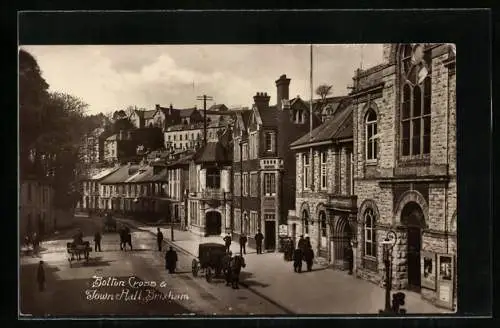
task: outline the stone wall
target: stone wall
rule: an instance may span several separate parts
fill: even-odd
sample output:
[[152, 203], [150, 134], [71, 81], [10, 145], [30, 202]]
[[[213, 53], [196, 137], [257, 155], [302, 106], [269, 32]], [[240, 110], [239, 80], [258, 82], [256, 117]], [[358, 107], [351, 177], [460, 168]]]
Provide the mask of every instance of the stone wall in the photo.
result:
[[[448, 54], [439, 49], [432, 52], [436, 56], [432, 59], [431, 142], [430, 164], [420, 164], [429, 166], [440, 165], [448, 169], [438, 171], [428, 168], [416, 169], [417, 175], [406, 179], [416, 182], [422, 177], [431, 178], [428, 189], [428, 202], [415, 191], [404, 193], [398, 201], [394, 199], [393, 188], [397, 183], [387, 178], [402, 178], [395, 173], [398, 166], [399, 143], [398, 113], [399, 105], [397, 100], [399, 96], [398, 83], [395, 65], [385, 67], [382, 79], [385, 83], [381, 93], [360, 97], [354, 109], [354, 192], [357, 196], [358, 218], [358, 245], [356, 263], [356, 276], [383, 285], [384, 270], [382, 242], [389, 229], [397, 231], [397, 243], [393, 250], [393, 289], [405, 289], [408, 283], [407, 268], [407, 235], [401, 221], [400, 212], [406, 202], [413, 200], [420, 203], [426, 219], [426, 226], [423, 230], [421, 250], [456, 255], [456, 224], [457, 195], [456, 172], [456, 103], [455, 78], [441, 62], [447, 58]], [[376, 224], [377, 256], [375, 265], [369, 268], [363, 266], [364, 246], [364, 213], [367, 203], [374, 207], [378, 215]], [[368, 164], [365, 158], [365, 127], [364, 123], [366, 112], [370, 108], [377, 113], [377, 127], [379, 135], [377, 160]], [[432, 301], [436, 299], [436, 292], [422, 287], [422, 295]], [[384, 56], [388, 55], [392, 50], [387, 45], [384, 49]], [[434, 177], [436, 171], [446, 178], [441, 180]]]

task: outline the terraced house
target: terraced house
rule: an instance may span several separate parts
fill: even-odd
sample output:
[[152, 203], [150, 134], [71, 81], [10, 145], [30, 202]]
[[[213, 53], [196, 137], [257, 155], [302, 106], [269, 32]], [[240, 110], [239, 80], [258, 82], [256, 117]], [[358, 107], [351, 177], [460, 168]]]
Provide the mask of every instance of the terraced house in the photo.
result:
[[165, 196], [165, 192], [167, 181], [167, 171], [163, 166], [155, 165], [149, 165], [144, 162], [138, 165], [130, 164], [122, 166], [100, 182], [100, 190], [101, 208], [105, 210], [127, 214], [131, 214], [151, 218], [160, 218], [165, 216], [165, 210], [167, 206]]
[[437, 304], [451, 308], [456, 304], [456, 234], [457, 212], [456, 157], [456, 97], [455, 52], [453, 46], [444, 44], [385, 44], [384, 49], [384, 62], [377, 66], [356, 72], [352, 96], [354, 103], [354, 192], [357, 196], [357, 228], [356, 275], [379, 284], [384, 280], [383, 242], [390, 230], [396, 233], [395, 245], [392, 251], [392, 288], [417, 290], [424, 297]]
[[[310, 126], [309, 122], [310, 118], [308, 104], [298, 97], [289, 101], [289, 85], [291, 80], [282, 74], [275, 82], [277, 90], [277, 105], [269, 106], [270, 98], [266, 93], [258, 92], [254, 97], [254, 105], [250, 114], [242, 113], [238, 114], [234, 125], [233, 142], [233, 206], [233, 234], [237, 237], [243, 233], [247, 235], [251, 245], [255, 245], [254, 236], [259, 228], [264, 236], [264, 248], [268, 250], [277, 250], [279, 246], [279, 225], [286, 225], [288, 210], [295, 206], [295, 161], [293, 153], [289, 151], [290, 144], [300, 135], [309, 130]], [[313, 126], [320, 125], [321, 119], [313, 114]]]
[[320, 260], [333, 264], [336, 268], [345, 269], [344, 252], [345, 248], [355, 237], [355, 233], [351, 227], [352, 222], [356, 222], [356, 197], [353, 192], [353, 108], [349, 98], [344, 98], [343, 102], [337, 107], [335, 113], [310, 133], [307, 133], [291, 144], [290, 149], [295, 151], [296, 161], [296, 188], [295, 209], [289, 211], [288, 224], [290, 234], [296, 244], [298, 236], [303, 235], [309, 236], [315, 253]]

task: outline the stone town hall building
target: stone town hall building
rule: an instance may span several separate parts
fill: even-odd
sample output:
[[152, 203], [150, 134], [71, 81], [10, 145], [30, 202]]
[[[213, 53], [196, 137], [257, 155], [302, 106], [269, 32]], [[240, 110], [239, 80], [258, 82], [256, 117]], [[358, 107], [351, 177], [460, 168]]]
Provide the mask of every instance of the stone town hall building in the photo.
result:
[[[355, 234], [355, 271], [357, 276], [381, 284], [384, 277], [383, 250], [382, 242], [390, 229], [398, 236], [392, 252], [392, 289], [410, 289], [420, 292], [423, 297], [435, 303], [446, 302], [450, 308], [456, 301], [456, 233], [457, 211], [456, 156], [456, 100], [455, 47], [443, 44], [385, 44], [384, 49], [384, 63], [366, 70], [358, 70], [354, 79], [354, 89], [351, 95], [354, 106], [353, 154], [354, 168], [354, 193], [357, 197], [357, 219], [350, 226]], [[441, 278], [451, 281], [443, 295]]]

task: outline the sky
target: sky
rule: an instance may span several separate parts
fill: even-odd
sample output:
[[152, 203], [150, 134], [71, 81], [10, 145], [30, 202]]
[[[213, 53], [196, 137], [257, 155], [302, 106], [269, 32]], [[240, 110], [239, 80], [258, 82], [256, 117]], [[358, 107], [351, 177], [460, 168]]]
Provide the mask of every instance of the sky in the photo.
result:
[[[105, 113], [134, 106], [151, 110], [157, 104], [166, 107], [171, 104], [176, 108], [203, 107], [203, 102], [195, 99], [204, 94], [213, 97], [213, 101], [207, 102], [207, 107], [214, 104], [224, 104], [229, 107], [252, 106], [255, 92], [266, 92], [271, 96], [270, 105], [276, 104], [276, 91], [275, 80], [285, 73], [290, 79], [290, 98], [300, 95], [303, 99], [310, 99], [310, 45], [126, 45], [120, 46], [112, 45], [66, 45], [62, 46], [24, 46], [20, 47], [33, 55], [39, 64], [43, 76], [50, 86], [50, 91], [64, 92], [80, 98], [89, 105], [88, 114]], [[368, 68], [382, 62], [382, 44], [353, 45], [313, 45], [313, 83], [314, 89], [321, 84], [333, 85], [333, 96], [347, 95], [356, 68]]]

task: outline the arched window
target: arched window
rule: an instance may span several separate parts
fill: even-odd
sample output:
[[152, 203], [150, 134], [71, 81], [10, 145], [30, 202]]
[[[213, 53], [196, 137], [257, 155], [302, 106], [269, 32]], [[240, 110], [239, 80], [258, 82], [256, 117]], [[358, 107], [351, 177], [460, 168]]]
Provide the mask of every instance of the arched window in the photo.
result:
[[303, 230], [305, 234], [308, 234], [309, 232], [309, 218], [307, 210], [303, 210], [302, 220], [303, 222]]
[[373, 109], [369, 109], [366, 116], [365, 120], [366, 136], [365, 144], [366, 160], [374, 160], [377, 158], [378, 144], [377, 135], [376, 137], [377, 131], [377, 117], [375, 112]]
[[365, 211], [364, 216], [364, 255], [367, 256], [376, 257], [376, 234], [374, 226], [375, 225], [376, 217], [373, 209], [369, 208]]
[[429, 52], [426, 52], [423, 44], [416, 44], [412, 46], [406, 45], [402, 52], [401, 64], [402, 82], [401, 105], [401, 129], [400, 134], [401, 156], [412, 156], [430, 154], [431, 94], [431, 64]]

